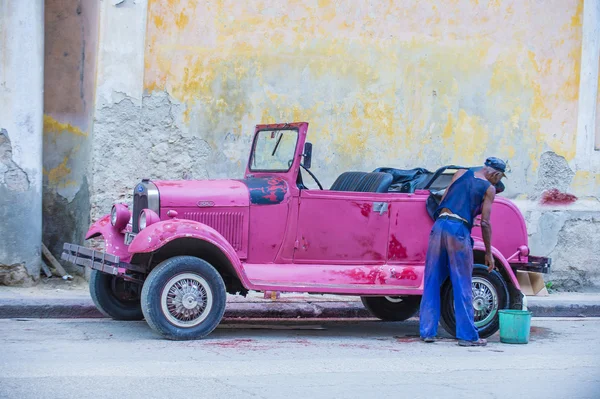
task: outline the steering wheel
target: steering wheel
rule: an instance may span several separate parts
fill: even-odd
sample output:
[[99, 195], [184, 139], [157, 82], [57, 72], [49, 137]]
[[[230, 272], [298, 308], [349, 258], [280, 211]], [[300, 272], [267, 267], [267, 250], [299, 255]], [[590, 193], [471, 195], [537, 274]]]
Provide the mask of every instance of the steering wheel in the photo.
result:
[[300, 166], [311, 176], [318, 186], [320, 190], [323, 190], [323, 188], [321, 184], [315, 175], [301, 163], [300, 162]]

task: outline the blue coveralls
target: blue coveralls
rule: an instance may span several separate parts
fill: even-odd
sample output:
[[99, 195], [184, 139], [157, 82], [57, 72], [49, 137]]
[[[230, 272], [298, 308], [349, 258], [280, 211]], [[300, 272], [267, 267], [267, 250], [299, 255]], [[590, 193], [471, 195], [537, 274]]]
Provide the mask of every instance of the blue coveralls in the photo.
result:
[[[424, 290], [420, 307], [420, 334], [422, 338], [431, 338], [436, 336], [440, 313], [440, 289], [446, 278], [450, 276], [454, 294], [456, 329], [456, 337], [460, 340], [475, 341], [479, 339], [478, 331], [474, 323], [474, 311], [472, 303], [472, 285], [471, 281], [473, 265], [473, 254], [471, 232], [473, 220], [480, 212], [486, 190], [491, 186], [489, 182], [475, 177], [473, 171], [468, 170], [448, 188], [446, 196], [438, 208], [436, 215], [437, 219], [431, 231], [426, 259], [424, 282]], [[445, 216], [438, 217], [442, 208], [450, 209], [452, 213], [465, 219], [466, 223], [459, 219]]]

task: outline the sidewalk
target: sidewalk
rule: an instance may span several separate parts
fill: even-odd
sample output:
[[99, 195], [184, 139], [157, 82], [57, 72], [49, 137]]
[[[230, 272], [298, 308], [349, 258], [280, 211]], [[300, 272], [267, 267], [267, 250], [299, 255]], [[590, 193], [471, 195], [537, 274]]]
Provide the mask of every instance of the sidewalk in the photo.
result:
[[[0, 287], [0, 318], [95, 318], [104, 317], [95, 307], [91, 299], [86, 285], [82, 282], [64, 282], [58, 279], [50, 284], [43, 284], [30, 288]], [[262, 293], [251, 292], [245, 297], [228, 295], [225, 318], [359, 318], [372, 317], [364, 308], [359, 298], [351, 296], [298, 294], [296, 293], [282, 294], [278, 300], [264, 299]], [[528, 309], [537, 317], [600, 317], [600, 293], [556, 293], [545, 297], [527, 296]]]

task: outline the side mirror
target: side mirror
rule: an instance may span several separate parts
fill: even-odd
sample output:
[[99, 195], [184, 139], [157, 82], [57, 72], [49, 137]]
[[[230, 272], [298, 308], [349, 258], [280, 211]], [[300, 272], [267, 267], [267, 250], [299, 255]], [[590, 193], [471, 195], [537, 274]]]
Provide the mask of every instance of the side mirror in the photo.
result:
[[306, 142], [304, 147], [304, 151], [303, 156], [304, 157], [303, 166], [307, 169], [311, 168], [312, 148], [312, 143]]

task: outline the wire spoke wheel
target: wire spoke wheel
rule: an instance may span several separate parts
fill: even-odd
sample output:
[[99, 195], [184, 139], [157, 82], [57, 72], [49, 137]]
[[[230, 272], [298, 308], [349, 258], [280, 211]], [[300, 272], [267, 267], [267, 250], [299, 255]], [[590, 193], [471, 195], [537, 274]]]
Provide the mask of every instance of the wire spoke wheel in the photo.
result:
[[497, 290], [495, 288], [489, 281], [475, 276], [472, 280], [472, 284], [473, 302], [475, 326], [479, 328], [489, 323], [496, 316], [499, 307]]
[[[488, 272], [486, 266], [481, 264], [475, 264], [473, 270], [471, 282], [472, 306], [475, 326], [478, 330], [480, 337], [486, 338], [497, 332], [499, 328], [499, 310], [509, 308], [510, 304], [510, 298], [507, 285], [504, 279], [500, 273], [496, 271]], [[452, 336], [456, 336], [456, 325], [454, 295], [450, 277], [442, 285], [440, 294], [442, 303], [441, 306], [441, 317], [440, 321], [445, 330]]]
[[191, 273], [185, 273], [174, 276], [167, 282], [161, 296], [161, 310], [165, 317], [175, 326], [185, 328], [193, 327], [201, 323], [208, 315], [212, 307], [213, 297], [212, 291], [206, 280], [198, 275]]

